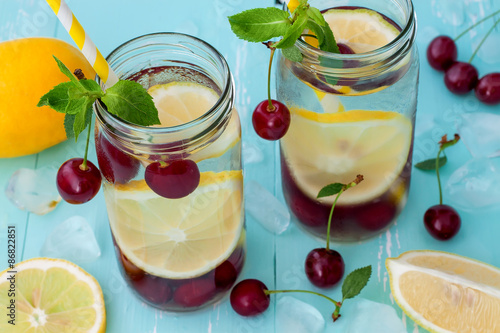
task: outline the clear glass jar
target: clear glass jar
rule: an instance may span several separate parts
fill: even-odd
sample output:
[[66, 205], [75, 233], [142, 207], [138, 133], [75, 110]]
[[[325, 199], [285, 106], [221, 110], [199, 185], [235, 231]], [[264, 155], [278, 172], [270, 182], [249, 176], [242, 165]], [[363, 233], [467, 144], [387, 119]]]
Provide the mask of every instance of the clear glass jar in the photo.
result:
[[[245, 234], [243, 204], [243, 185], [241, 155], [241, 129], [237, 111], [233, 109], [234, 87], [231, 73], [225, 60], [219, 52], [203, 41], [191, 36], [174, 33], [159, 33], [142, 36], [126, 42], [111, 53], [107, 60], [120, 78], [140, 82], [146, 89], [159, 84], [189, 87], [202, 85], [217, 93], [215, 104], [200, 117], [184, 124], [170, 127], [143, 127], [126, 122], [107, 112], [105, 106], [98, 101], [94, 106], [96, 121], [95, 141], [99, 165], [104, 179], [104, 194], [116, 252], [125, 280], [141, 299], [153, 306], [167, 311], [192, 311], [215, 302], [226, 294], [236, 280], [243, 266], [245, 255]], [[200, 181], [193, 193], [178, 199], [170, 199], [157, 195], [145, 182], [145, 169], [154, 162], [167, 169], [176, 161], [194, 160], [200, 172]]]
[[[355, 54], [335, 54], [322, 51], [299, 39], [295, 45], [303, 55], [302, 62], [291, 62], [280, 55], [277, 72], [277, 97], [290, 108], [292, 116], [290, 129], [280, 143], [283, 191], [287, 203], [301, 227], [316, 236], [326, 238], [328, 218], [335, 196], [317, 199], [317, 194], [322, 187], [331, 183], [348, 183], [355, 179], [357, 174], [364, 175], [364, 181], [342, 194], [334, 209], [331, 230], [331, 241], [350, 242], [362, 240], [375, 236], [392, 225], [405, 205], [409, 191], [419, 71], [418, 51], [415, 44], [416, 28], [416, 18], [411, 0], [311, 0], [309, 4], [323, 11], [334, 8], [346, 18], [350, 19], [356, 15], [367, 21], [374, 20], [384, 29], [394, 34], [394, 39], [383, 46]], [[366, 33], [366, 44], [373, 42], [380, 27], [368, 22], [365, 26], [358, 21], [358, 26], [344, 24], [343, 29], [358, 29], [357, 33]], [[358, 41], [352, 48], [366, 45]], [[350, 44], [337, 36], [337, 42]]]

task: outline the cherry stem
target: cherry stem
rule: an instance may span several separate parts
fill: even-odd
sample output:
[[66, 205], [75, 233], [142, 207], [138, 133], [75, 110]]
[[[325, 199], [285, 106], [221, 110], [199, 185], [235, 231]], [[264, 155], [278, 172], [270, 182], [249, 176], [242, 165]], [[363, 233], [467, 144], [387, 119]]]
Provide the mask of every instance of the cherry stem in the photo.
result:
[[275, 50], [276, 49], [271, 47], [271, 52], [269, 65], [268, 72], [268, 105], [267, 110], [271, 112], [272, 112], [276, 109], [275, 108], [272, 103], [271, 98], [271, 87], [270, 89], [271, 81], [271, 73], [272, 63], [274, 55]]
[[497, 11], [485, 17], [474, 24], [468, 28], [458, 36], [453, 40], [456, 41], [462, 37], [468, 32], [478, 25], [482, 23], [492, 17], [500, 13], [500, 10]]
[[85, 151], [83, 163], [82, 162], [81, 169], [84, 171], [88, 170], [87, 169], [87, 160], [89, 144], [91, 131], [91, 121], [88, 125], [87, 139]]
[[267, 295], [281, 293], [291, 293], [295, 292], [313, 294], [324, 298], [328, 300], [334, 304], [336, 308], [335, 312], [338, 314], [338, 311], [340, 311], [340, 307], [342, 306], [342, 302], [338, 302], [327, 296], [313, 291], [303, 290], [264, 290], [265, 294]]
[[438, 184], [439, 191], [440, 205], [444, 204], [443, 203], [442, 194], [442, 189], [440, 180], [439, 167], [439, 163], [440, 155], [443, 150], [443, 148], [440, 148], [438, 152], [437, 158], [436, 161], [436, 172]]
[[498, 19], [490, 29], [481, 41], [479, 45], [477, 46], [475, 51], [468, 62], [471, 63], [484, 43], [489, 36], [493, 31], [498, 24], [500, 23], [500, 19]]
[[332, 205], [332, 207], [330, 211], [327, 229], [326, 250], [329, 250], [330, 240], [331, 221], [332, 219], [334, 208], [340, 196], [348, 187], [347, 186], [343, 188], [342, 188], [337, 195]]

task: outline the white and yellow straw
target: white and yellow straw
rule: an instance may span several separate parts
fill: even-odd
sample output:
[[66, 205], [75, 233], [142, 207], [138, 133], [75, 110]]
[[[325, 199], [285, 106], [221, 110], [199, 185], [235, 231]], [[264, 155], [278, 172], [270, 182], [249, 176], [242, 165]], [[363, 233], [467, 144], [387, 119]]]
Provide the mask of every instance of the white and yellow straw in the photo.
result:
[[107, 89], [119, 81], [115, 72], [111, 68], [105, 59], [85, 31], [64, 0], [46, 0], [49, 5], [57, 16], [61, 23], [99, 76]]

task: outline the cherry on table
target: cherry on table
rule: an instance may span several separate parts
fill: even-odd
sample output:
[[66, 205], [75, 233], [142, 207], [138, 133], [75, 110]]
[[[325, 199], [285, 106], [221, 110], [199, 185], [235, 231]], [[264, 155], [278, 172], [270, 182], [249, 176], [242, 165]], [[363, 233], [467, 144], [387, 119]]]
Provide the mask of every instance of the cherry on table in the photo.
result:
[[500, 103], [500, 73], [491, 73], [486, 75], [480, 79], [475, 89], [475, 94], [478, 99], [482, 102], [488, 104], [494, 105]]
[[475, 88], [478, 82], [478, 72], [476, 68], [472, 65], [468, 63], [462, 62], [456, 62], [450, 67], [446, 71], [444, 79], [446, 85], [449, 90], [454, 93], [459, 95], [467, 93]]
[[145, 180], [149, 187], [157, 194], [163, 197], [171, 199], [177, 199], [182, 198], [190, 194], [198, 187], [200, 180], [200, 173], [197, 165], [194, 161], [186, 159], [178, 160], [170, 161], [168, 165], [163, 162], [155, 162], [148, 165], [145, 171]]
[[345, 265], [341, 255], [335, 250], [323, 248], [316, 248], [309, 252], [305, 261], [305, 273], [311, 283], [320, 288], [327, 288], [336, 285], [342, 278], [344, 274]]
[[442, 240], [447, 240], [451, 238], [457, 234], [459, 230], [461, 225], [461, 221], [460, 217], [454, 208], [450, 206], [441, 204], [433, 206], [427, 210], [424, 216], [424, 224], [427, 230], [435, 239]]
[[252, 118], [253, 127], [258, 135], [262, 138], [268, 140], [280, 140], [286, 133], [290, 125], [290, 113], [287, 107], [282, 103], [275, 100], [271, 100], [274, 108], [269, 108], [268, 99], [258, 104], [253, 113]]
[[236, 312], [242, 316], [254, 316], [262, 313], [270, 306], [270, 297], [264, 292], [268, 289], [265, 284], [258, 280], [254, 279], [247, 279], [238, 283], [232, 290], [230, 296], [230, 303], [235, 312]]
[[72, 158], [62, 164], [58, 171], [56, 181], [58, 192], [64, 200], [72, 204], [81, 204], [90, 201], [98, 192], [100, 188], [102, 178], [99, 169], [91, 162], [87, 160], [85, 170], [83, 167], [84, 158]]
[[457, 59], [457, 48], [454, 40], [447, 36], [438, 36], [430, 43], [427, 49], [427, 58], [430, 65], [435, 69], [441, 71], [445, 71], [455, 63]]

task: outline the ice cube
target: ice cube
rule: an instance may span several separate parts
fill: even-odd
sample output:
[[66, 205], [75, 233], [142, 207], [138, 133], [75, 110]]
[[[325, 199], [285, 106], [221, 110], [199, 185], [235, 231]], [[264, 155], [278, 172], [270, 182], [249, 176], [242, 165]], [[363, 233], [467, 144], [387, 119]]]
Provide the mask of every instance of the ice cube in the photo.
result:
[[46, 167], [34, 170], [32, 169], [22, 168], [14, 172], [10, 178], [5, 189], [6, 197], [15, 205], [19, 208], [37, 214], [42, 215], [52, 211], [61, 200], [61, 198], [57, 190], [56, 183], [56, 179], [57, 169]]
[[281, 332], [294, 333], [316, 333], [323, 332], [325, 324], [325, 320], [321, 314], [316, 308], [309, 304], [289, 296], [282, 296], [277, 303], [276, 310], [276, 324]]
[[352, 300], [348, 300], [341, 310], [341, 317], [333, 324], [334, 332], [351, 333], [406, 333], [407, 331], [402, 321], [398, 316], [394, 308], [388, 305], [361, 298], [356, 298]]
[[500, 204], [500, 173], [488, 158], [477, 158], [469, 161], [464, 165], [456, 170], [449, 178], [445, 187], [445, 197], [454, 207], [465, 210], [471, 210], [479, 208], [485, 208], [498, 207]]
[[253, 181], [249, 181], [245, 186], [245, 208], [248, 213], [255, 218], [257, 222], [263, 226], [264, 228], [272, 233], [280, 234], [286, 230], [290, 223], [290, 214], [287, 208], [271, 193], [257, 182]]
[[[498, 46], [500, 43], [500, 32], [491, 34], [486, 40], [479, 50], [478, 53], [479, 58], [488, 64], [493, 64], [497, 63], [500, 58], [500, 49]], [[484, 37], [485, 35], [481, 34], [475, 38], [475, 42], [473, 43], [474, 51], [476, 48]]]
[[41, 251], [41, 255], [45, 257], [49, 257], [65, 259], [78, 263], [82, 263], [91, 262], [97, 259], [101, 255], [101, 251], [91, 227], [85, 218], [80, 216], [74, 216], [69, 218], [57, 226], [47, 237]]
[[500, 115], [482, 112], [476, 112], [472, 113], [464, 113], [461, 117], [458, 127], [458, 131], [464, 143], [471, 154], [476, 158], [483, 157], [493, 157], [500, 156], [500, 131], [498, 130], [500, 127]]
[[459, 26], [463, 24], [465, 20], [465, 10], [463, 1], [449, 0], [439, 0], [436, 4], [436, 15], [442, 19], [444, 23], [450, 24], [454, 26]]
[[255, 143], [249, 142], [244, 141], [242, 145], [242, 156], [243, 162], [245, 165], [250, 164], [254, 164], [262, 162], [264, 160], [264, 156], [262, 150]]

